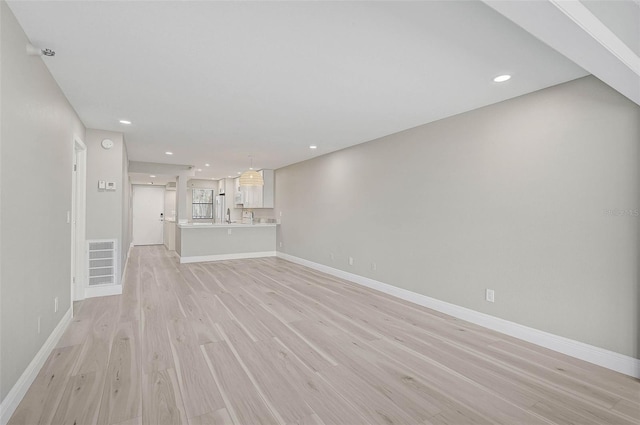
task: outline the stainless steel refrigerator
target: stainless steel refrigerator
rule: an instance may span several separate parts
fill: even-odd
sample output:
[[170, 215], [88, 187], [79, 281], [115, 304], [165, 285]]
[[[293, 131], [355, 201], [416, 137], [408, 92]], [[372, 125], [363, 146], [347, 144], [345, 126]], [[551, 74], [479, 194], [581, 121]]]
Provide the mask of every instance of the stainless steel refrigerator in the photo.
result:
[[217, 195], [215, 201], [216, 201], [215, 212], [215, 223], [225, 223], [226, 219], [226, 210], [225, 195], [223, 194], [221, 195]]

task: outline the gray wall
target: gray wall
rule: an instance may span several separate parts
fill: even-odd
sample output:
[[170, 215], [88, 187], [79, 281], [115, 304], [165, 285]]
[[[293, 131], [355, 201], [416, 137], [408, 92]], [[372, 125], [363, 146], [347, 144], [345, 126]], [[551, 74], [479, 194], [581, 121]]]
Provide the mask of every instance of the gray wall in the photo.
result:
[[[0, 1], [1, 29], [0, 81], [1, 99], [0, 137], [1, 143], [0, 169], [2, 186], [0, 192], [1, 219], [0, 282], [0, 358], [0, 398], [3, 400], [70, 307], [71, 273], [71, 228], [66, 219], [71, 207], [72, 158], [74, 137], [85, 139], [85, 128], [45, 66], [42, 58], [25, 55], [27, 38], [4, 1]], [[54, 314], [54, 297], [59, 297], [59, 311]], [[37, 316], [41, 316], [41, 334], [37, 333]]]
[[[86, 223], [86, 239], [117, 239], [119, 244], [120, 258], [119, 270], [122, 275], [128, 249], [131, 239], [129, 231], [129, 202], [130, 185], [128, 176], [126, 151], [122, 133], [101, 130], [87, 129], [85, 143], [87, 147], [87, 200]], [[111, 191], [98, 190], [98, 180], [112, 181], [116, 183], [116, 191]], [[101, 143], [104, 138], [109, 138], [114, 142], [114, 146], [108, 150], [102, 148]]]
[[[285, 253], [371, 278], [444, 301], [637, 358], [639, 354], [639, 209], [640, 108], [595, 78], [588, 77], [429, 124], [277, 170], [276, 179], [276, 216], [283, 214], [278, 236]], [[485, 288], [495, 289], [496, 303], [484, 301]], [[347, 265], [349, 255], [356, 259], [353, 266]], [[377, 271], [372, 271], [371, 262], [377, 262]], [[614, 208], [626, 212], [610, 214]]]
[[126, 146], [123, 138], [122, 163], [122, 212], [122, 229], [121, 256], [121, 270], [120, 268], [121, 275], [124, 275], [126, 262], [129, 248], [132, 240], [132, 221], [131, 198], [131, 194], [132, 190], [130, 178], [128, 172], [129, 164]]

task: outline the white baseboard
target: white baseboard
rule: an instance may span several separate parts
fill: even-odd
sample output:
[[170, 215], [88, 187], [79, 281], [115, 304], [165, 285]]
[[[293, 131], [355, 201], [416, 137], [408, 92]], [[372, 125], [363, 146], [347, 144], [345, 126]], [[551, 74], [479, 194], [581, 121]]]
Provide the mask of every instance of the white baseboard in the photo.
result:
[[100, 285], [102, 286], [97, 286], [85, 288], [85, 298], [89, 298], [105, 296], [118, 295], [122, 294], [122, 285]]
[[635, 358], [567, 338], [522, 325], [436, 299], [388, 284], [280, 252], [276, 252], [278, 257], [379, 291], [449, 315], [505, 334], [597, 365], [640, 379], [640, 359]]
[[27, 367], [0, 405], [0, 425], [6, 425], [35, 379], [52, 351], [57, 344], [66, 329], [72, 318], [72, 311], [70, 307], [60, 321], [31, 362]]
[[276, 256], [276, 251], [267, 251], [265, 252], [252, 252], [246, 253], [224, 254], [217, 255], [197, 256], [188, 256], [186, 257], [180, 256], [180, 263], [186, 263], [205, 262], [226, 260], [241, 259], [257, 258], [266, 257], [272, 257]]

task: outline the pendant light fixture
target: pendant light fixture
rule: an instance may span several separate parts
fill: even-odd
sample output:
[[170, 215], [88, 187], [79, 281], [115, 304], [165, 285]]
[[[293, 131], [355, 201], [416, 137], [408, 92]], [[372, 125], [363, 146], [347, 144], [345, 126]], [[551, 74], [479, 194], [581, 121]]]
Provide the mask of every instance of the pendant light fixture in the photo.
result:
[[246, 171], [239, 176], [239, 182], [240, 186], [264, 186], [264, 181], [262, 175], [258, 172], [254, 170], [253, 171], [252, 155], [249, 156], [251, 162], [250, 163], [251, 165], [248, 171]]

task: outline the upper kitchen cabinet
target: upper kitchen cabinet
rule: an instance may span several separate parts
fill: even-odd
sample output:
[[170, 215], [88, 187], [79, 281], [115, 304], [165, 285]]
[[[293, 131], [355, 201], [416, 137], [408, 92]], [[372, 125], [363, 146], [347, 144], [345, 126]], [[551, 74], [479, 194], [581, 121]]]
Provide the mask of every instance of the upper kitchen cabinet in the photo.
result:
[[261, 170], [258, 172], [262, 175], [264, 182], [264, 186], [239, 186], [239, 178], [235, 178], [235, 203], [237, 207], [248, 208], [274, 208], [274, 170]]

